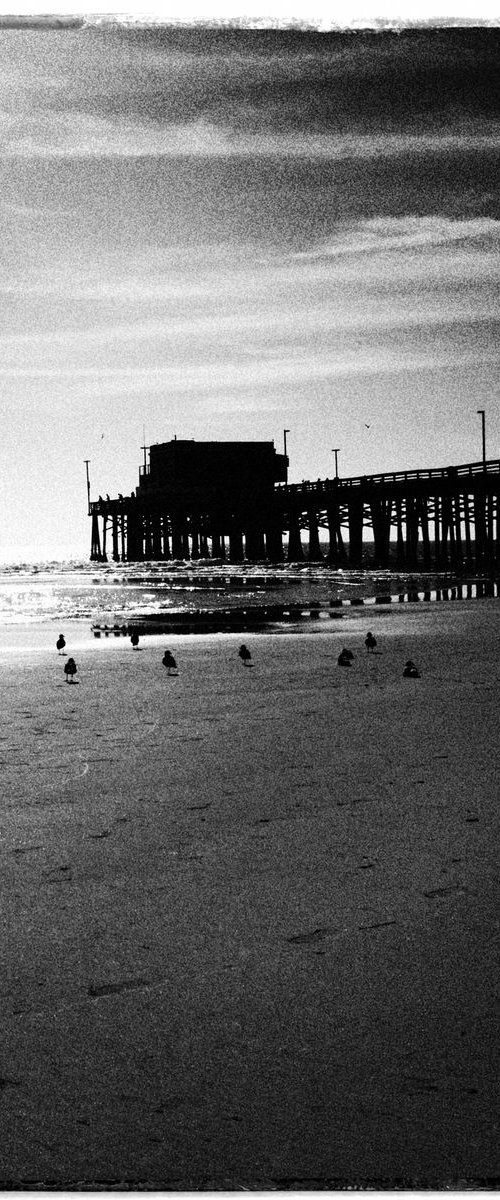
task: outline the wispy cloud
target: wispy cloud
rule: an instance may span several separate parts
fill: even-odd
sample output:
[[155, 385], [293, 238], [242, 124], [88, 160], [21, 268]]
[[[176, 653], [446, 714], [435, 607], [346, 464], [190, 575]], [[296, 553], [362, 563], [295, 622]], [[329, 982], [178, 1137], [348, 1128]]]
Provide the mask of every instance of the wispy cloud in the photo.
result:
[[488, 216], [454, 220], [440, 215], [433, 215], [420, 217], [410, 215], [402, 217], [374, 218], [366, 221], [354, 223], [339, 223], [335, 238], [324, 244], [305, 250], [295, 252], [291, 257], [299, 261], [317, 261], [333, 259], [343, 256], [353, 257], [357, 255], [387, 253], [403, 251], [432, 250], [461, 243], [480, 242], [483, 252], [489, 248], [497, 253], [500, 241], [500, 221]]
[[[251, 311], [213, 316], [196, 316], [180, 320], [171, 319], [166, 329], [165, 321], [157, 320], [146, 323], [110, 324], [98, 328], [57, 330], [53, 332], [6, 335], [2, 338], [2, 371], [7, 372], [9, 359], [17, 357], [24, 363], [28, 348], [31, 360], [59, 357], [72, 362], [71, 373], [77, 373], [82, 369], [78, 362], [88, 352], [93, 354], [100, 349], [127, 357], [127, 350], [135, 343], [134, 353], [145, 342], [145, 354], [158, 353], [158, 347], [166, 347], [165, 353], [187, 361], [211, 350], [209, 362], [227, 353], [229, 346], [249, 358], [265, 356], [268, 344], [281, 343], [285, 339], [292, 345], [322, 340], [323, 350], [326, 342], [336, 340], [344, 333], [369, 335], [416, 330], [445, 332], [463, 326], [470, 329], [492, 321], [492, 305], [478, 302], [471, 314], [471, 306], [459, 297], [452, 297], [445, 312], [442, 303], [384, 308], [370, 311], [346, 311], [328, 306], [286, 309], [276, 313], [271, 326], [269, 312], [258, 313]], [[34, 374], [46, 370], [33, 364], [28, 371]]]
[[160, 126], [74, 112], [33, 115], [27, 121], [5, 112], [0, 115], [0, 128], [3, 155], [8, 157], [75, 158], [119, 157], [132, 159], [142, 157], [191, 158], [299, 158], [334, 162], [389, 160], [400, 157], [478, 153], [482, 151], [497, 151], [500, 147], [500, 122], [490, 122], [487, 132], [477, 124], [462, 132], [432, 132], [427, 134], [393, 133], [375, 135], [318, 133], [309, 131], [258, 133], [240, 132], [229, 126], [204, 120]]
[[500, 363], [500, 350], [487, 345], [476, 347], [433, 348], [432, 354], [424, 349], [419, 353], [404, 353], [402, 346], [386, 349], [381, 356], [374, 347], [331, 355], [299, 354], [254, 361], [249, 364], [228, 361], [211, 365], [209, 370], [205, 364], [193, 366], [163, 366], [152, 369], [114, 367], [110, 368], [22, 368], [12, 372], [1, 367], [0, 377], [51, 381], [55, 380], [94, 381], [102, 392], [112, 392], [117, 388], [129, 387], [134, 392], [160, 386], [178, 395], [189, 394], [193, 397], [226, 389], [251, 390], [257, 387], [302, 385], [319, 379], [414, 372], [477, 363]]
[[248, 252], [236, 258], [229, 269], [226, 249], [219, 255], [198, 253], [193, 273], [189, 247], [177, 252], [173, 269], [168, 254], [156, 256], [154, 280], [150, 280], [147, 258], [132, 257], [130, 279], [126, 264], [113, 259], [100, 265], [107, 286], [96, 280], [92, 261], [87, 278], [82, 268], [71, 300], [64, 271], [43, 298], [37, 292], [4, 309], [1, 374], [22, 387], [68, 381], [84, 395], [166, 389], [170, 395], [189, 395], [194, 401], [219, 392], [218, 405], [258, 387], [282, 389], [297, 386], [307, 395], [316, 380], [441, 369], [447, 365], [494, 362], [498, 340], [497, 290], [500, 283], [500, 223], [486, 218], [454, 222], [435, 218], [367, 221], [339, 227], [337, 240], [307, 253], [271, 256], [258, 262]]
[[236, 35], [222, 29], [137, 29], [131, 28], [91, 28], [47, 36], [0, 31], [3, 70], [0, 82], [0, 123], [6, 154], [23, 156], [194, 157], [228, 158], [233, 156], [304, 158], [328, 162], [390, 160], [407, 155], [455, 154], [497, 150], [500, 138], [498, 111], [494, 96], [498, 73], [497, 32], [461, 31], [437, 42], [429, 32], [395, 37], [291, 35], [277, 33]]

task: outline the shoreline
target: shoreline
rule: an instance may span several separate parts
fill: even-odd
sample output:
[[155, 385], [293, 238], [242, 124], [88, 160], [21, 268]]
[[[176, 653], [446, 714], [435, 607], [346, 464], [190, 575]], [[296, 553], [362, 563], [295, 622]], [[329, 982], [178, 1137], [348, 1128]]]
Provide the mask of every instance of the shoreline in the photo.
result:
[[[412, 599], [405, 597], [404, 603], [396, 593], [390, 602], [374, 598], [363, 602], [357, 600], [332, 603], [330, 607], [319, 607], [315, 604], [302, 606], [306, 615], [302, 621], [281, 621], [245, 628], [244, 637], [249, 638], [332, 635], [337, 640], [376, 620], [378, 629], [388, 621], [396, 621], [398, 628], [401, 622], [418, 623], [419, 617], [432, 612], [439, 626], [448, 619], [446, 614], [450, 612], [481, 616], [481, 611], [497, 611], [499, 596], [485, 595], [464, 598], [449, 595], [448, 602], [430, 593], [414, 593]], [[0, 663], [3, 655], [34, 653], [51, 655], [55, 653], [56, 634], [62, 631], [66, 634], [67, 654], [71, 653], [70, 644], [75, 649], [87, 651], [93, 648], [119, 646], [129, 642], [129, 632], [121, 633], [121, 627], [143, 624], [140, 639], [148, 644], [161, 645], [165, 641], [187, 642], [226, 638], [241, 638], [243, 631], [224, 628], [198, 632], [193, 626], [188, 632], [180, 628], [170, 631], [166, 629], [149, 632], [148, 627], [161, 622], [161, 615], [127, 618], [120, 627], [120, 635], [114, 634], [114, 625], [73, 617], [0, 623]], [[96, 636], [94, 628], [101, 630], [101, 636]], [[218, 610], [211, 610], [216, 618]]]

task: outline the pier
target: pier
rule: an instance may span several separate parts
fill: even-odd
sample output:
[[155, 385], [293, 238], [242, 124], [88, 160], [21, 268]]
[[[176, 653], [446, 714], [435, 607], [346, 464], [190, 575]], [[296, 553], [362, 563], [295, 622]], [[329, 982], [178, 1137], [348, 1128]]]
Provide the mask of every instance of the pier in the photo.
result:
[[499, 497], [500, 493], [500, 459], [443, 467], [287, 484], [288, 458], [275, 452], [274, 443], [200, 443], [176, 440], [150, 447], [150, 461], [140, 469], [139, 485], [130, 496], [102, 497], [88, 504], [92, 523], [91, 560], [127, 562], [212, 559], [221, 562], [307, 562], [336, 566], [485, 572], [500, 565]]

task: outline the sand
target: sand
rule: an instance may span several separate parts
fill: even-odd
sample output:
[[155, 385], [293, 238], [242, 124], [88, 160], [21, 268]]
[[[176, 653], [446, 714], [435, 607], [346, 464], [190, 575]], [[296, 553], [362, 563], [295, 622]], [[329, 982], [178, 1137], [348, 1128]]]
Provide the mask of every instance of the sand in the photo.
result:
[[[136, 653], [127, 640], [92, 641], [85, 626], [64, 630], [78, 667], [77, 684], [67, 684], [54, 646], [59, 628], [33, 628], [0, 644], [2, 1012], [0, 1184], [145, 1185], [161, 1189], [318, 1188], [358, 1183], [418, 1187], [493, 1181], [500, 1176], [498, 1125], [498, 703], [500, 676], [500, 603], [486, 600], [355, 613], [306, 633], [247, 636], [255, 667], [243, 668], [235, 636], [143, 639]], [[178, 659], [179, 677], [168, 678], [160, 659], [167, 645]], [[423, 674], [417, 682], [401, 678], [407, 657], [415, 658]], [[356, 651], [351, 670], [336, 666], [342, 644]], [[371, 626], [381, 653], [367, 656], [362, 640]]]

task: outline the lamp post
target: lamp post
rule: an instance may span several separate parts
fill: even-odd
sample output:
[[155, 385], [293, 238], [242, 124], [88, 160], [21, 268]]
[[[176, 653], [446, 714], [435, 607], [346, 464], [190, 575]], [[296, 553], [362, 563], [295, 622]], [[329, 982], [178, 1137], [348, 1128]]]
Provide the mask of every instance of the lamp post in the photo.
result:
[[486, 470], [486, 445], [485, 422], [485, 411], [486, 410], [482, 409], [477, 411], [478, 415], [481, 415], [482, 419], [482, 452], [483, 470]]
[[333, 448], [331, 452], [335, 454], [335, 478], [338, 479], [338, 455], [340, 448]]
[[[286, 460], [287, 458], [287, 435], [290, 431], [290, 429], [283, 429], [284, 441], [284, 454]], [[288, 481], [288, 461], [285, 465], [286, 473], [286, 484]]]
[[87, 495], [88, 499], [88, 515], [90, 515], [90, 487], [89, 468], [89, 464], [91, 460], [84, 460], [86, 468]]

